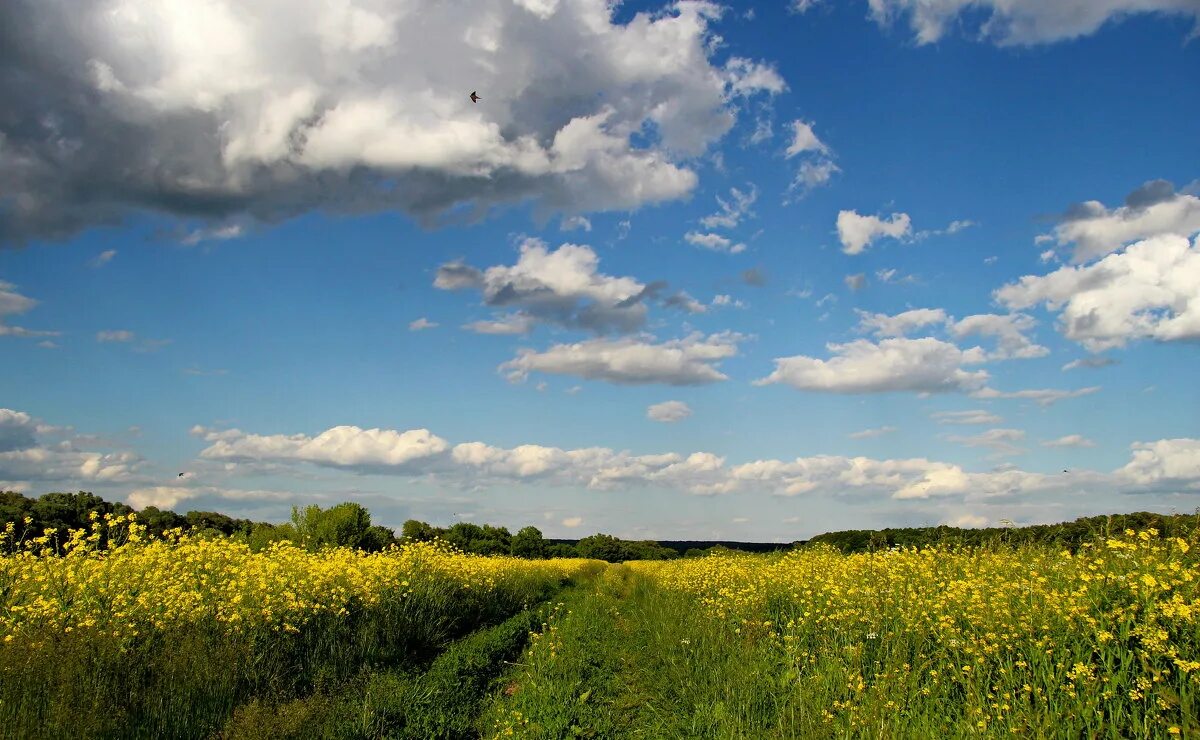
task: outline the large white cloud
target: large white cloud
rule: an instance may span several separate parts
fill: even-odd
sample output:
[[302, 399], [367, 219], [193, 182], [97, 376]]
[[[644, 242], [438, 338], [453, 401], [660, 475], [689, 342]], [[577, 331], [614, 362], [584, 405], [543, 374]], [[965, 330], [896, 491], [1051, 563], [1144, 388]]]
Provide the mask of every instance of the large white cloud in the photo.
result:
[[902, 391], [935, 393], [968, 391], [981, 388], [990, 376], [983, 370], [970, 371], [963, 369], [963, 365], [980, 362], [983, 358], [982, 350], [975, 348], [965, 351], [954, 345], [931, 337], [918, 339], [890, 338], [875, 342], [864, 340], [827, 345], [833, 356], [828, 359], [800, 356], [777, 358], [775, 372], [754, 384], [785, 383], [799, 389], [839, 393], [872, 393]]
[[1132, 444], [1132, 461], [1118, 471], [1124, 476], [1140, 484], [1152, 485], [1156, 484], [1187, 483], [1192, 490], [1200, 490], [1200, 439], [1178, 438], [1145, 443], [1139, 442]]
[[[1200, 24], [1200, 7], [1192, 0], [868, 0], [872, 18], [886, 26], [899, 17], [906, 16], [918, 43], [925, 44], [936, 42], [968, 13], [966, 26], [981, 38], [1002, 45], [1030, 45], [1076, 38], [1094, 33], [1104, 24], [1117, 21], [1128, 15], [1147, 13], [1172, 14], [1190, 18]], [[814, 2], [793, 3], [806, 9]]]
[[264, 435], [244, 434], [235, 429], [219, 432], [198, 428], [192, 431], [212, 444], [200, 454], [204, 459], [242, 461], [300, 461], [328, 467], [357, 469], [394, 468], [417, 465], [446, 451], [450, 447], [446, 441], [424, 429], [400, 432], [376, 428], [364, 429], [354, 426], [336, 426], [314, 437], [303, 435]]
[[910, 217], [905, 213], [893, 213], [887, 220], [874, 215], [861, 215], [853, 210], [843, 210], [839, 212], [836, 224], [838, 236], [843, 246], [843, 253], [854, 255], [860, 254], [873, 242], [884, 237], [902, 240], [911, 236], [912, 230]]
[[1200, 232], [1200, 198], [1195, 194], [1175, 192], [1173, 184], [1164, 180], [1154, 180], [1144, 184], [1127, 196], [1124, 205], [1110, 209], [1097, 201], [1088, 201], [1074, 206], [1050, 234], [1038, 239], [1056, 241], [1059, 248], [1074, 244], [1072, 259], [1074, 263], [1083, 263], [1117, 251], [1124, 245], [1150, 237], [1168, 234], [1190, 235]]
[[[316, 208], [353, 212], [395, 208], [428, 220], [469, 205], [466, 216], [481, 214], [493, 204], [533, 201], [543, 213], [632, 208], [682, 196], [693, 190], [698, 176], [684, 163], [727, 132], [745, 95], [783, 91], [784, 82], [769, 64], [735, 57], [719, 63], [710, 24], [722, 11], [711, 3], [685, 1], [614, 24], [615, 6], [606, 0], [417, 2], [413, 0], [262, 0], [258, 2], [171, 0], [13, 0], [0, 5], [0, 109], [0, 198], [9, 210], [0, 225], [0, 241], [61, 236], [144, 209], [203, 219], [281, 218]], [[483, 99], [476, 105], [467, 98], [474, 88]]]
[[683, 338], [659, 343], [643, 338], [596, 339], [570, 344], [557, 344], [542, 352], [529, 349], [521, 349], [515, 358], [501, 365], [499, 369], [514, 381], [524, 380], [531, 372], [568, 375], [620, 384], [698, 385], [721, 381], [728, 378], [715, 367], [721, 360], [736, 356], [741, 335], [724, 333], [707, 336], [695, 333]]
[[1093, 352], [1123, 346], [1133, 340], [1147, 338], [1163, 341], [1200, 339], [1200, 238], [1191, 243], [1180, 235], [1163, 235], [1143, 240], [1087, 266], [1065, 266], [1045, 276], [1028, 275], [997, 290], [994, 295], [1000, 303], [1013, 310], [1045, 304], [1049, 309], [1060, 313], [1060, 328], [1064, 335]]

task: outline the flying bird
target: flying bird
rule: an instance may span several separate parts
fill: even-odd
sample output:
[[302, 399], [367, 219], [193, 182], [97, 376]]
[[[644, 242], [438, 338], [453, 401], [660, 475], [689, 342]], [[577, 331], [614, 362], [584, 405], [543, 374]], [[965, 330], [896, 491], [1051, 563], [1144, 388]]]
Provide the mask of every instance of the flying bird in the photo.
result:
[[180, 472], [177, 477], [182, 477], [186, 474], [184, 472]]
[[472, 92], [469, 97], [473, 103], [477, 103], [481, 98], [477, 95], [476, 91], [472, 91]]
[[1067, 469], [1065, 469], [1061, 472], [1065, 473], [1069, 473], [1069, 470]]

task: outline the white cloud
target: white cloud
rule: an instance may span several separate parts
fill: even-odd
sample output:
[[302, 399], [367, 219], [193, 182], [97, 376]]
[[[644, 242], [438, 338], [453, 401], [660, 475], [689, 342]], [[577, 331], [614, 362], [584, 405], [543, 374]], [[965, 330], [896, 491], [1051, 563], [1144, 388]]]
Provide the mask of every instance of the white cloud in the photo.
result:
[[463, 325], [463, 329], [482, 334], [505, 335], [526, 334], [531, 331], [536, 322], [531, 316], [519, 313], [506, 315], [493, 320], [476, 321]]
[[89, 265], [94, 268], [99, 268], [110, 262], [117, 255], [117, 250], [113, 249], [105, 250], [89, 261]]
[[1190, 482], [1190, 490], [1200, 490], [1200, 439], [1180, 438], [1176, 439], [1165, 439], [1147, 443], [1137, 442], [1132, 445], [1132, 461], [1118, 471], [1120, 475], [1140, 484], [1149, 485]]
[[580, 215], [563, 216], [560, 225], [560, 230], [565, 231], [570, 231], [579, 229], [589, 233], [592, 229], [592, 225], [590, 220], [584, 216]]
[[945, 440], [971, 447], [991, 449], [995, 454], [1005, 456], [1019, 454], [1026, 451], [1017, 444], [1025, 439], [1025, 432], [1017, 429], [996, 428], [974, 435], [967, 436], [955, 435], [948, 435]]
[[1004, 420], [1000, 417], [986, 410], [977, 409], [971, 410], [936, 412], [930, 416], [940, 424], [958, 424], [977, 425], [998, 424]]
[[1117, 364], [1117, 360], [1108, 357], [1098, 356], [1092, 356], [1074, 360], [1067, 363], [1062, 366], [1062, 370], [1066, 371], [1078, 368], [1101, 368]]
[[861, 215], [852, 210], [841, 210], [837, 219], [837, 232], [846, 254], [856, 255], [861, 253], [873, 242], [880, 238], [886, 237], [903, 240], [911, 236], [912, 231], [910, 217], [904, 213], [894, 213], [886, 220], [874, 215]]
[[536, 322], [554, 323], [565, 327], [586, 329], [598, 333], [634, 331], [645, 323], [647, 312], [644, 300], [662, 285], [652, 288], [630, 277], [614, 277], [599, 272], [599, 257], [586, 245], [564, 244], [552, 251], [539, 239], [527, 238], [520, 244], [520, 256], [513, 266], [497, 265], [481, 271], [460, 262], [451, 262], [440, 266], [433, 286], [447, 290], [478, 289], [482, 294], [484, 304], [497, 309], [518, 309], [523, 319], [515, 319], [511, 315], [494, 322], [477, 322], [468, 327], [480, 333], [518, 333], [517, 328]]
[[877, 279], [881, 282], [887, 284], [915, 284], [919, 281], [915, 275], [900, 275], [897, 269], [894, 268], [878, 269], [875, 274]]
[[1049, 406], [1061, 400], [1089, 395], [1098, 392], [1101, 386], [1091, 386], [1071, 391], [1052, 389], [1030, 389], [1011, 392], [1002, 392], [989, 387], [985, 387], [971, 393], [972, 397], [986, 399], [1021, 399], [1032, 400], [1042, 406]]
[[[41, 424], [28, 413], [0, 407], [0, 480], [41, 481], [52, 481], [78, 485], [120, 483], [132, 480], [143, 462], [139, 456], [127, 451], [104, 453], [79, 449], [89, 438], [70, 434], [70, 429]], [[53, 434], [67, 436], [55, 442], [43, 441], [41, 437]]]
[[878, 437], [895, 432], [897, 428], [885, 425], [880, 427], [867, 429], [849, 434], [849, 438], [854, 439], [865, 439]]
[[180, 239], [180, 243], [189, 246], [194, 246], [202, 242], [211, 241], [223, 241], [235, 239], [244, 235], [246, 229], [240, 222], [212, 227], [196, 229], [186, 234]]
[[424, 429], [401, 432], [376, 428], [364, 429], [354, 426], [336, 426], [315, 437], [309, 437], [303, 434], [261, 436], [233, 430], [218, 432], [193, 428], [193, 432], [212, 444], [201, 453], [203, 459], [238, 461], [300, 461], [328, 467], [367, 470], [415, 466], [446, 451], [449, 447], [447, 442]]
[[[1200, 9], [1190, 0], [939, 0], [932, 2], [918, 0], [868, 0], [872, 19], [881, 25], [889, 25], [901, 16], [907, 16], [917, 44], [937, 43], [949, 28], [961, 24], [972, 34], [1001, 46], [1049, 43], [1092, 34], [1107, 23], [1116, 22], [1128, 15], [1147, 13], [1185, 16], [1200, 25]], [[807, 7], [814, 0], [793, 0]], [[969, 12], [967, 19], [961, 17]]]
[[720, 210], [716, 213], [704, 217], [699, 220], [705, 229], [723, 228], [730, 229], [735, 227], [744, 219], [753, 215], [751, 208], [758, 196], [757, 186], [751, 185], [748, 191], [743, 191], [736, 188], [730, 188], [730, 198], [726, 200], [720, 196], [715, 196]]
[[811, 191], [828, 183], [834, 175], [840, 173], [841, 169], [832, 160], [826, 159], [804, 160], [798, 168], [797, 173], [789, 188], [789, 192], [799, 192], [801, 197]]
[[719, 307], [731, 307], [741, 309], [746, 308], [746, 304], [741, 300], [732, 298], [732, 296], [725, 294], [716, 294], [712, 300], [712, 305]]
[[[1110, 209], [1097, 201], [1088, 201], [1074, 206], [1044, 240], [1056, 242], [1059, 249], [1074, 243], [1072, 261], [1077, 264], [1087, 262], [1119, 250], [1123, 245], [1157, 236], [1171, 234], [1187, 236], [1200, 232], [1200, 197], [1194, 194], [1176, 193], [1172, 184], [1164, 180], [1154, 180], [1144, 184], [1127, 196], [1125, 205]], [[1043, 253], [1043, 262], [1054, 256], [1054, 250]]]
[[867, 281], [865, 273], [858, 273], [844, 276], [844, 282], [848, 289], [854, 292], [861, 290], [865, 286]]
[[785, 153], [786, 158], [791, 158], [801, 153], [812, 152], [828, 155], [830, 150], [817, 136], [812, 128], [812, 124], [801, 120], [795, 120], [790, 124], [793, 134], [792, 140]]
[[132, 490], [126, 498], [126, 502], [135, 509], [140, 510], [148, 506], [152, 506], [162, 509], [172, 509], [182, 502], [203, 497], [217, 498], [229, 501], [285, 501], [293, 498], [293, 493], [272, 491], [225, 489], [209, 486], [186, 487], [180, 486], [150, 486]]
[[1041, 446], [1048, 447], [1082, 448], [1094, 447], [1096, 443], [1079, 434], [1071, 434], [1052, 440], [1046, 440], [1041, 442]]
[[945, 324], [949, 319], [945, 311], [940, 309], [913, 309], [894, 315], [867, 312], [860, 309], [855, 309], [860, 319], [858, 329], [864, 332], [870, 332], [881, 338], [906, 336], [909, 332], [930, 325]]
[[944, 521], [949, 526], [961, 528], [983, 528], [988, 526], [990, 520], [986, 517], [981, 515], [967, 513]]
[[929, 230], [924, 230], [916, 232], [913, 237], [916, 242], [937, 236], [952, 235], [969, 228], [977, 225], [974, 221], [968, 220], [954, 220], [945, 229]]
[[0, 336], [30, 337], [47, 336], [57, 336], [61, 332], [51, 331], [32, 330], [22, 327], [5, 324], [5, 317], [26, 313], [37, 305], [38, 301], [18, 293], [14, 284], [0, 280]]
[[418, 331], [435, 328], [440, 324], [429, 320], [425, 317], [421, 317], [409, 323], [409, 327], [410, 331]]
[[960, 339], [967, 336], [980, 335], [996, 337], [998, 349], [988, 354], [988, 359], [1031, 359], [1045, 356], [1050, 353], [1047, 348], [1032, 341], [1026, 334], [1038, 323], [1030, 316], [1023, 314], [1000, 315], [996, 314], [979, 314], [969, 316], [950, 325], [949, 330], [953, 336]]
[[[731, 129], [744, 96], [779, 93], [785, 84], [769, 63], [734, 56], [718, 67], [711, 60], [718, 45], [710, 27], [722, 10], [709, 2], [682, 2], [613, 22], [617, 11], [608, 1], [421, 4], [351, 0], [265, 0], [248, 5], [230, 0], [203, 3], [128, 0], [117, 6], [40, 2], [17, 8], [4, 5], [0, 22], [47, 30], [12, 70], [28, 76], [30, 89], [60, 89], [55, 97], [10, 95], [0, 103], [14, 121], [45, 121], [32, 129], [0, 124], [0, 133], [9, 141], [0, 158], [16, 206], [0, 237], [11, 240], [63, 235], [146, 208], [180, 214], [211, 213], [217, 223], [248, 216], [275, 220], [320, 208], [338, 213], [397, 209], [431, 222], [452, 212], [478, 216], [497, 204], [529, 202], [542, 214], [621, 210], [686, 196], [698, 181], [688, 164]], [[88, 120], [78, 135], [55, 130], [55, 121]], [[69, 143], [73, 157], [55, 159], [50, 155]], [[483, 97], [477, 105], [467, 98], [473, 88]]]
[[688, 231], [683, 238], [689, 243], [712, 251], [725, 252], [731, 254], [738, 254], [746, 250], [745, 243], [735, 243], [730, 239], [715, 233], [704, 233], [693, 231]]
[[927, 337], [918, 339], [888, 338], [877, 343], [866, 340], [858, 340], [843, 344], [829, 344], [828, 348], [834, 356], [826, 360], [804, 356], [777, 358], [775, 371], [766, 378], [755, 381], [756, 385], [785, 383], [799, 389], [839, 393], [875, 393], [900, 391], [933, 393], [970, 391], [982, 387], [990, 377], [986, 371], [967, 371], [961, 366], [980, 361], [975, 351], [965, 352], [954, 345], [934, 338]]
[[97, 333], [96, 338], [98, 342], [105, 343], [115, 342], [116, 343], [125, 343], [132, 342], [136, 338], [133, 332], [126, 330], [102, 330]]
[[515, 358], [501, 365], [498, 369], [514, 381], [524, 380], [531, 372], [569, 375], [619, 384], [647, 384], [690, 385], [711, 383], [728, 379], [715, 367], [720, 361], [736, 355], [740, 335], [729, 333], [715, 334], [707, 337], [696, 332], [684, 338], [660, 343], [641, 338], [595, 339], [573, 344], [557, 344], [542, 352], [529, 349], [521, 349]]
[[[639, 454], [599, 447], [568, 449], [531, 444], [503, 448], [476, 441], [450, 445], [426, 431], [375, 430], [372, 439], [360, 439], [362, 433], [350, 435], [360, 443], [352, 455], [305, 452], [306, 446], [354, 427], [335, 427], [319, 435], [256, 435], [234, 430], [192, 430], [211, 442], [200, 457], [225, 463], [227, 467], [281, 463], [275, 472], [286, 472], [288, 464], [333, 465], [363, 472], [404, 476], [433, 476], [438, 482], [470, 488], [520, 483], [583, 487], [595, 491], [626, 491], [639, 486], [664, 488], [702, 496], [757, 491], [779, 495], [883, 495], [899, 501], [954, 497], [966, 503], [1000, 497], [1094, 492], [1099, 489], [1129, 492], [1168, 487], [1200, 489], [1200, 440], [1180, 439], [1134, 444], [1131, 463], [1110, 474], [1076, 471], [1070, 476], [1030, 473], [1008, 465], [983, 473], [968, 472], [958, 465], [921, 458], [883, 459], [821, 455], [784, 460], [764, 459], [729, 465], [725, 457], [710, 452]], [[435, 448], [423, 446], [413, 455], [395, 455], [395, 441], [415, 436], [439, 440]], [[1002, 430], [978, 436], [977, 446], [991, 448], [1020, 441], [1020, 435]], [[176, 496], [173, 488], [152, 489], [145, 496]], [[248, 497], [262, 492], [242, 492]]]
[[564, 518], [561, 522], [562, 525], [569, 528], [578, 528], [584, 521], [582, 517], [576, 516], [574, 517], [570, 517]]
[[1155, 339], [1161, 341], [1194, 340], [1200, 337], [1200, 236], [1191, 245], [1185, 237], [1165, 234], [1138, 242], [1093, 264], [1085, 266], [1065, 266], [1045, 276], [1028, 275], [997, 290], [994, 297], [1009, 309], [1023, 309], [1044, 303], [1050, 310], [1059, 312], [1059, 327], [1064, 335], [1093, 352], [1122, 346], [1135, 339]]
[[647, 409], [647, 418], [654, 421], [668, 423], [678, 422], [689, 417], [693, 412], [686, 403], [679, 401], [666, 401], [661, 403], [651, 405]]

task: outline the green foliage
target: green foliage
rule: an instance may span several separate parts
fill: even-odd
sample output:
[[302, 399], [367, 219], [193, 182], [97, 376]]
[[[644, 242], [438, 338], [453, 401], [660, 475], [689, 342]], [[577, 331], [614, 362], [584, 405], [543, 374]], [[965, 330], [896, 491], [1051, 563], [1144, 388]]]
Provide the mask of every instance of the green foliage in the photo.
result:
[[676, 550], [664, 547], [653, 541], [627, 541], [605, 534], [596, 534], [579, 540], [575, 547], [580, 557], [607, 561], [613, 563], [631, 560], [660, 560], [678, 557]]
[[345, 502], [323, 510], [318, 505], [292, 508], [292, 525], [299, 542], [311, 550], [338, 546], [351, 547], [372, 551], [382, 550], [394, 541], [394, 535], [390, 529], [371, 525], [371, 516], [366, 508], [356, 503]]
[[807, 545], [825, 544], [833, 546], [845, 553], [863, 552], [894, 547], [921, 547], [936, 544], [956, 544], [965, 546], [1043, 544], [1076, 551], [1083, 542], [1129, 529], [1139, 530], [1155, 528], [1165, 537], [1180, 536], [1200, 526], [1200, 514], [1184, 515], [1165, 515], [1146, 512], [1083, 517], [1071, 522], [1045, 525], [968, 529], [946, 526], [914, 528], [890, 528], [879, 530], [848, 530], [820, 534], [807, 541]]
[[547, 544], [543, 537], [542, 532], [537, 528], [530, 525], [521, 529], [512, 539], [510, 545], [510, 554], [517, 557], [528, 558], [544, 558], [547, 554]]

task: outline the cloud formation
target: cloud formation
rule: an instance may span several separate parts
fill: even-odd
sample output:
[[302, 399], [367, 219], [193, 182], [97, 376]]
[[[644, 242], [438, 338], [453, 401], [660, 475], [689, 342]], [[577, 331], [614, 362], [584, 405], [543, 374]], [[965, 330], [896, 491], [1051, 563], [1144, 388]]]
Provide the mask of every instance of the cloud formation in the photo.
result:
[[5, 320], [7, 316], [12, 316], [24, 314], [36, 306], [38, 301], [18, 293], [14, 284], [0, 280], [0, 337], [5, 336], [22, 337], [57, 336], [60, 332], [53, 331], [33, 330], [18, 326], [7, 324]]
[[[938, 0], [868, 0], [871, 16], [879, 25], [887, 26], [906, 16], [917, 43], [922, 45], [937, 42], [946, 34], [948, 28], [961, 24], [969, 34], [1001, 46], [1042, 44], [1071, 39], [1092, 34], [1106, 24], [1116, 22], [1128, 15], [1139, 14], [1174, 15], [1192, 19], [1200, 28], [1200, 7], [1190, 0]], [[793, 0], [793, 7], [807, 8], [818, 0]]]
[[[1038, 238], [1044, 242], [1054, 241], [1060, 249], [1073, 244], [1072, 262], [1077, 264], [1085, 263], [1117, 251], [1124, 245], [1156, 236], [1172, 234], [1190, 236], [1200, 231], [1200, 197], [1194, 194], [1176, 192], [1172, 183], [1165, 180], [1153, 180], [1145, 183], [1127, 196], [1123, 205], [1110, 209], [1095, 199], [1072, 206], [1051, 233]], [[1054, 251], [1045, 253], [1053, 257]]]
[[838, 216], [836, 226], [839, 239], [843, 246], [843, 252], [852, 255], [860, 254], [872, 243], [884, 237], [900, 240], [910, 237], [912, 233], [911, 221], [907, 213], [894, 213], [886, 220], [874, 215], [861, 215], [853, 210], [841, 210]]
[[1194, 340], [1200, 337], [1200, 236], [1193, 242], [1179, 235], [1161, 235], [1138, 242], [1093, 264], [1082, 266], [1065, 266], [1045, 276], [1028, 275], [995, 291], [997, 301], [1010, 309], [1017, 310], [1042, 305], [1059, 314], [1059, 327], [1063, 335], [1093, 352], [1120, 347], [1140, 338], [1167, 341]]
[[[134, 211], [152, 211], [215, 225], [236, 218], [273, 221], [315, 209], [351, 213], [395, 209], [432, 223], [440, 216], [478, 217], [496, 204], [531, 202], [544, 214], [628, 209], [685, 196], [698, 180], [684, 160], [700, 153], [730, 130], [742, 99], [781, 92], [785, 84], [769, 64], [737, 57], [717, 63], [709, 25], [722, 12], [711, 3], [679, 2], [663, 12], [637, 14], [625, 23], [613, 23], [614, 6], [604, 0], [438, 4], [416, 7], [370, 0], [266, 0], [257, 3], [138, 0], [81, 5], [67, 0], [11, 0], [0, 7], [0, 183], [0, 242], [62, 238], [92, 225], [117, 223]], [[466, 95], [476, 87], [484, 99], [473, 105]]]
[[647, 418], [654, 421], [666, 423], [671, 423], [680, 421], [689, 417], [693, 412], [686, 403], [679, 401], [667, 401], [652, 405], [647, 408]]
[[716, 367], [720, 361], [737, 355], [741, 335], [727, 332], [706, 337], [698, 332], [684, 338], [658, 343], [646, 338], [595, 339], [572, 344], [557, 344], [542, 352], [529, 349], [519, 350], [515, 358], [500, 365], [499, 370], [513, 382], [524, 381], [531, 372], [567, 375], [625, 385], [662, 384], [679, 386], [707, 384], [728, 379]]

